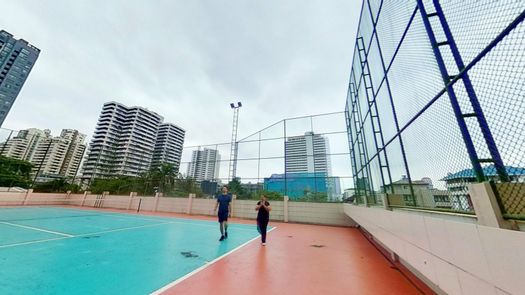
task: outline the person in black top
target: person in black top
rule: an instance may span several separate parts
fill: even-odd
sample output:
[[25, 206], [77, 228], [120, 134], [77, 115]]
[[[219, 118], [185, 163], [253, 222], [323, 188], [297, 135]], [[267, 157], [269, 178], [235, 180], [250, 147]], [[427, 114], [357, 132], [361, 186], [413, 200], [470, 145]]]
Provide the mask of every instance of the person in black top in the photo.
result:
[[258, 211], [257, 218], [257, 223], [258, 229], [261, 235], [262, 245], [265, 246], [266, 244], [266, 240], [267, 228], [269, 221], [269, 212], [271, 211], [271, 207], [265, 195], [261, 195], [261, 198], [256, 207], [255, 210]]

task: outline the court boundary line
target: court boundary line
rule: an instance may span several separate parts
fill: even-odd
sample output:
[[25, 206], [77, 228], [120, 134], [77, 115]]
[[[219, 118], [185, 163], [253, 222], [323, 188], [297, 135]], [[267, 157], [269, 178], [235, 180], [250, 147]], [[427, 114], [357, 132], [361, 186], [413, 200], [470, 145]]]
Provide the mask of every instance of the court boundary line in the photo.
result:
[[81, 234], [74, 236], [75, 237], [82, 237], [94, 235], [101, 234], [116, 232], [130, 230], [137, 229], [141, 228], [152, 227], [169, 224], [173, 224], [175, 222], [164, 222], [160, 223], [148, 224], [144, 225], [136, 226], [121, 228], [112, 229], [103, 231], [89, 233]]
[[[211, 227], [215, 228], [217, 225], [207, 224], [215, 222], [211, 220], [203, 220], [175, 217], [160, 217], [163, 219], [144, 218], [136, 216], [132, 214], [122, 213], [111, 213], [109, 214], [100, 214], [100, 216], [108, 216], [116, 218], [122, 218], [135, 219], [149, 221], [155, 221], [159, 222], [161, 221], [174, 220], [172, 221], [159, 223], [157, 224], [172, 223], [187, 224], [206, 227]], [[235, 223], [229, 223], [228, 225], [229, 227], [233, 225], [250, 226], [249, 224]], [[239, 227], [241, 228], [235, 228], [235, 230], [247, 231], [251, 231], [251, 229], [245, 228]]]
[[[26, 228], [32, 230], [45, 232], [63, 236], [59, 238], [53, 238], [33, 241], [10, 244], [4, 245], [0, 245], [0, 248], [4, 248], [20, 246], [30, 244], [42, 243], [57, 240], [75, 238], [80, 238], [88, 236], [131, 230], [149, 227], [154, 227], [169, 224], [185, 224], [209, 227], [211, 228], [216, 226], [211, 224], [207, 224], [193, 223], [188, 219], [182, 219], [185, 221], [179, 221], [175, 220], [167, 222], [162, 222], [142, 225], [129, 227], [119, 228], [95, 232], [78, 234], [74, 235], [51, 231], [34, 227], [26, 226], [12, 223], [8, 222], [0, 222], [0, 224], [4, 224], [16, 227]], [[107, 215], [117, 218], [121, 217], [130, 218], [134, 218], [134, 216], [124, 216], [115, 214]], [[247, 231], [251, 231], [251, 229], [245, 228], [236, 228], [236, 230]], [[160, 221], [162, 220], [147, 219], [153, 221]], [[277, 227], [274, 227], [267, 232], [270, 232]], [[181, 219], [176, 217], [172, 219]], [[232, 252], [238, 248], [231, 250]], [[141, 219], [140, 217], [135, 219]], [[246, 226], [250, 226], [247, 223]], [[102, 214], [101, 216], [106, 216]]]
[[66, 237], [71, 238], [76, 236], [74, 235], [68, 234], [60, 232], [43, 229], [35, 227], [22, 225], [14, 223], [2, 221], [0, 224], [3, 224], [15, 227], [18, 227], [32, 230], [37, 231], [49, 233]]
[[0, 249], [4, 248], [8, 248], [13, 247], [25, 245], [46, 242], [58, 240], [61, 240], [70, 239], [70, 237], [58, 237], [56, 238], [52, 238], [48, 239], [31, 241], [15, 243], [14, 244], [0, 245]]
[[[250, 243], [260, 238], [260, 234], [244, 243], [224, 254], [216, 258], [209, 262], [207, 262], [203, 265], [187, 274], [164, 286], [150, 293], [150, 295], [159, 295], [173, 287], [177, 285], [183, 281], [193, 276], [214, 264], [219, 261], [223, 259], [227, 256], [244, 247]], [[273, 226], [268, 232], [268, 233], [278, 228]]]

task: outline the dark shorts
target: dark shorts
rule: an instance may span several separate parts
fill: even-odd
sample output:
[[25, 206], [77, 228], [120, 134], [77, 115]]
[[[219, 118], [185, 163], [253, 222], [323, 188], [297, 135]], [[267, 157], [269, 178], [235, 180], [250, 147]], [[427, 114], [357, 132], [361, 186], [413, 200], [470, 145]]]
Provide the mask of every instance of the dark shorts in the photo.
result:
[[223, 222], [228, 220], [228, 211], [224, 211], [226, 212], [218, 212], [218, 220], [219, 222]]

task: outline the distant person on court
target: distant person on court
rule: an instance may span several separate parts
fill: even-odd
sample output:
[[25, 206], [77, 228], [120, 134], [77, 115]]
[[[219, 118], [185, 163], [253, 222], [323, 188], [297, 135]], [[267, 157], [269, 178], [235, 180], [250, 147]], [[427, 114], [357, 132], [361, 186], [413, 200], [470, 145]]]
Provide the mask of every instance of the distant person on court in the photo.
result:
[[257, 221], [258, 231], [260, 232], [261, 236], [262, 245], [265, 246], [266, 244], [267, 227], [269, 222], [269, 212], [272, 210], [270, 204], [267, 200], [266, 196], [261, 194], [261, 198], [256, 207], [255, 210], [258, 211], [257, 217]]
[[217, 195], [217, 200], [214, 211], [217, 211], [218, 217], [218, 221], [220, 225], [220, 229], [221, 235], [219, 241], [223, 241], [224, 239], [228, 238], [228, 230], [227, 232], [228, 225], [227, 221], [229, 216], [231, 213], [231, 207], [232, 195], [228, 193], [228, 188], [226, 185], [222, 187], [222, 194]]

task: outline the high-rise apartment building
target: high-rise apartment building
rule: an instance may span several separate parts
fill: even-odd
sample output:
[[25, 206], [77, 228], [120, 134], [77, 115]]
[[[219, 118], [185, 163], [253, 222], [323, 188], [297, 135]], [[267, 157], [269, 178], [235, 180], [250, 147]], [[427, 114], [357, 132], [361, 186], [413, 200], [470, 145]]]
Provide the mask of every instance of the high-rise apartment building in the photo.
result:
[[30, 72], [39, 56], [40, 50], [22, 39], [18, 40], [12, 37], [14, 36], [3, 30], [0, 30], [0, 126], [2, 125], [17, 97]]
[[33, 173], [37, 175], [37, 181], [47, 181], [59, 177], [66, 177], [71, 178], [76, 176], [86, 147], [84, 143], [86, 135], [80, 133], [76, 130], [68, 129], [63, 129], [59, 137], [45, 137], [40, 139], [36, 148], [31, 157], [31, 162], [34, 164]]
[[308, 132], [303, 136], [294, 136], [288, 138], [285, 144], [285, 155], [286, 159], [285, 168], [285, 173], [326, 173], [327, 175], [331, 175], [331, 166], [327, 156], [329, 148], [328, 139], [312, 132]]
[[[319, 192], [326, 192], [329, 199], [334, 200], [340, 197], [340, 180], [336, 177], [332, 177], [331, 164], [330, 159], [328, 154], [330, 150], [328, 138], [322, 136], [311, 132], [306, 132], [305, 135], [289, 137], [286, 141], [285, 146], [285, 169], [286, 181], [293, 178], [297, 184], [296, 189], [302, 190], [301, 185], [306, 190], [313, 190]], [[322, 178], [324, 182], [323, 185], [319, 185], [319, 178]]]
[[52, 137], [49, 130], [32, 129], [22, 130], [15, 136], [10, 138], [0, 145], [0, 154], [8, 157], [31, 162], [33, 166], [32, 174], [37, 176], [37, 181], [45, 181], [57, 178], [67, 177], [71, 178], [76, 176], [84, 152], [86, 147], [84, 143], [85, 135], [78, 132], [77, 130], [67, 129], [62, 130], [60, 136]]
[[159, 126], [155, 147], [153, 154], [152, 167], [157, 167], [164, 163], [173, 165], [176, 171], [179, 170], [185, 134], [185, 130], [173, 124], [169, 123], [164, 123]]
[[11, 134], [6, 141], [0, 144], [0, 154], [14, 159], [30, 161], [30, 160], [38, 145], [41, 141], [41, 139], [51, 137], [50, 130], [41, 130], [34, 128], [19, 131], [16, 135]]
[[199, 150], [193, 151], [192, 155], [192, 159], [188, 167], [187, 172], [188, 177], [193, 178], [198, 181], [209, 180], [215, 180], [219, 178], [220, 156], [218, 150], [205, 148], [203, 150]]
[[180, 159], [182, 152], [182, 145], [184, 141], [184, 131], [175, 125], [163, 122], [163, 117], [156, 113], [141, 107], [129, 107], [116, 102], [109, 102], [104, 104], [95, 130], [83, 168], [82, 177], [83, 181], [90, 181], [96, 178], [108, 178], [118, 176], [136, 176], [150, 169], [153, 164], [168, 163], [178, 167], [180, 163]]

